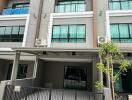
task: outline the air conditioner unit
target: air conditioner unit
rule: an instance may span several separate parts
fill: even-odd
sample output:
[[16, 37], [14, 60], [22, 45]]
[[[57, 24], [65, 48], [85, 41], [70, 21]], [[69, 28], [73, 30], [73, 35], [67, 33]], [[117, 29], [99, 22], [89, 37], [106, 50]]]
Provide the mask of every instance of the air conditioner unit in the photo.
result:
[[35, 45], [38, 46], [47, 46], [47, 39], [37, 38], [35, 42]]
[[98, 44], [106, 43], [107, 41], [107, 40], [106, 36], [98, 36]]

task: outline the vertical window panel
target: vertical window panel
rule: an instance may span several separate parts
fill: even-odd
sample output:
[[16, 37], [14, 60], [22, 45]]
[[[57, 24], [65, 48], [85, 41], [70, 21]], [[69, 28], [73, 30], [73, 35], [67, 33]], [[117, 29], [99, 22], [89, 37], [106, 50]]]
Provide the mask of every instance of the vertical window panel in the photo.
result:
[[77, 28], [77, 38], [85, 38], [85, 26], [83, 25], [79, 25]]
[[11, 34], [12, 30], [12, 27], [8, 26], [9, 27], [6, 27], [5, 31], [5, 35]]
[[23, 26], [22, 25], [19, 29], [19, 34], [23, 35], [25, 31], [25, 27]]
[[129, 9], [132, 9], [132, 1], [129, 1]]
[[60, 36], [60, 26], [54, 26], [53, 29], [53, 38], [59, 38]]
[[71, 12], [75, 12], [76, 10], [76, 4], [71, 4]]
[[17, 27], [13, 27], [12, 30], [12, 34], [18, 34], [19, 32], [19, 26], [15, 26]]
[[122, 8], [120, 8], [120, 3], [118, 2], [113, 2], [113, 8], [114, 10], [118, 10]]
[[78, 4], [76, 7], [77, 11], [76, 9], [77, 12], [81, 12], [85, 11], [85, 5], [83, 4]]
[[72, 5], [69, 4], [65, 5], [65, 12], [71, 12], [71, 6]]
[[120, 37], [123, 38], [129, 38], [128, 25], [126, 24], [120, 24], [119, 27], [120, 33]]
[[65, 12], [65, 5], [59, 5], [58, 8], [58, 12], [62, 13]]
[[70, 26], [69, 27], [69, 37], [72, 38], [77, 38], [77, 31], [76, 33], [77, 26], [76, 25], [72, 25]]
[[130, 34], [131, 39], [132, 37], [132, 24], [129, 24]]
[[119, 38], [119, 34], [118, 25], [111, 25], [110, 27], [111, 33], [111, 37], [114, 38]]
[[5, 29], [5, 27], [0, 27], [0, 35], [4, 35]]
[[124, 11], [125, 10], [129, 9], [128, 1], [124, 1], [126, 2], [121, 2], [121, 7]]
[[68, 38], [68, 26], [61, 26], [61, 31], [60, 38]]

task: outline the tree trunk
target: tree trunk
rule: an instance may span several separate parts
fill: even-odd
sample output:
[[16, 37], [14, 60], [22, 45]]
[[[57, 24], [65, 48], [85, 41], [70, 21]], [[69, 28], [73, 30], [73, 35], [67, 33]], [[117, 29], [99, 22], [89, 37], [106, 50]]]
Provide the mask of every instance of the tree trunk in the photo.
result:
[[115, 95], [114, 86], [113, 73], [113, 65], [111, 65], [112, 70], [111, 77], [111, 81], [110, 79], [111, 84], [111, 88], [112, 100], [115, 100]]

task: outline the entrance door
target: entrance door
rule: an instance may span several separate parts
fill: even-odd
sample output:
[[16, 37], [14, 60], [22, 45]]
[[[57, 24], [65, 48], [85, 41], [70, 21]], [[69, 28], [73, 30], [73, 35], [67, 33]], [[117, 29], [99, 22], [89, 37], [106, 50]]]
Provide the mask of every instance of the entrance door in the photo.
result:
[[85, 90], [87, 87], [87, 68], [85, 67], [71, 66], [67, 66], [66, 68], [65, 66], [64, 80], [64, 88], [70, 89], [74, 89]]

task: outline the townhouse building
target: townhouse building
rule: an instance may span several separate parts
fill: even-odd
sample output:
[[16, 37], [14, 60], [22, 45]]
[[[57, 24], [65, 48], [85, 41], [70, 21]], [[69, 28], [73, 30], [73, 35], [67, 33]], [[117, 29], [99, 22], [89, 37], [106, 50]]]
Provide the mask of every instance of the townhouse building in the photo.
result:
[[[108, 84], [108, 79], [100, 72], [96, 69], [96, 64], [99, 60], [98, 55], [99, 44], [107, 41], [111, 41], [117, 44], [127, 59], [131, 62], [132, 52], [132, 1], [130, 0], [63, 0], [0, 0], [0, 68], [0, 82], [1, 80], [0, 89], [0, 100], [111, 100], [109, 96], [110, 92], [110, 88]], [[130, 100], [130, 95], [132, 92], [132, 79], [131, 81], [132, 70], [130, 69], [125, 73], [120, 76], [118, 82], [115, 83], [116, 88], [115, 90], [120, 93], [123, 100]], [[97, 91], [95, 87], [95, 81], [101, 80], [105, 85], [104, 91]], [[114, 70], [116, 71], [119, 69], [117, 64], [115, 62]]]

